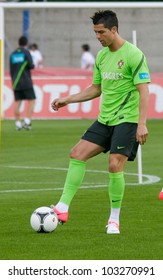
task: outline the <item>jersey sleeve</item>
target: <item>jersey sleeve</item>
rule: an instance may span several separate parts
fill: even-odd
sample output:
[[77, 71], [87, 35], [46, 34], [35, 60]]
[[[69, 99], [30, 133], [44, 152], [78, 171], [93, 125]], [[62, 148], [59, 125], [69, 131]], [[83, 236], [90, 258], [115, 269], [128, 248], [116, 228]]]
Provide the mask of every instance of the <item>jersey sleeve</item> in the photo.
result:
[[145, 83], [149, 83], [150, 81], [150, 73], [148, 67], [146, 58], [144, 54], [138, 48], [137, 51], [133, 54], [132, 55], [132, 59], [129, 60], [132, 61], [131, 69], [133, 78], [134, 85]]

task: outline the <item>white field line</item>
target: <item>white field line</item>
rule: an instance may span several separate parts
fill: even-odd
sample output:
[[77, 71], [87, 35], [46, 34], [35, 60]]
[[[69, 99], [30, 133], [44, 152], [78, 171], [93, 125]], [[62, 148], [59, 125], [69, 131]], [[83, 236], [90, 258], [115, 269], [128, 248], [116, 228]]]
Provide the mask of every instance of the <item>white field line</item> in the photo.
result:
[[[49, 191], [56, 191], [63, 190], [63, 188], [39, 188], [35, 189], [18, 189], [0, 190], [0, 193], [9, 193], [28, 192]], [[5, 168], [24, 169], [30, 169], [53, 170], [66, 171], [69, 169], [65, 168], [45, 167], [40, 167], [24, 166], [6, 165], [2, 165], [0, 166]], [[143, 178], [147, 179], [144, 181], [143, 181], [142, 185], [153, 184], [159, 182], [161, 179], [159, 177], [152, 175], [143, 174]], [[80, 187], [82, 189], [102, 188], [108, 186], [108, 184], [99, 184], [93, 185], [96, 183], [85, 183], [85, 185]], [[18, 182], [14, 181], [2, 182], [1, 180], [1, 183], [10, 185], [13, 184], [18, 185], [35, 184], [39, 185], [40, 184], [45, 184], [46, 183], [41, 182]], [[91, 173], [103, 173], [108, 174], [108, 171], [98, 170], [86, 170], [86, 172]], [[136, 173], [125, 173], [125, 174], [130, 176], [134, 176], [138, 177], [138, 174]], [[126, 183], [126, 185], [141, 185], [138, 183]], [[53, 182], [46, 182], [47, 185], [48, 184], [53, 184]], [[56, 181], [55, 184], [57, 183]]]

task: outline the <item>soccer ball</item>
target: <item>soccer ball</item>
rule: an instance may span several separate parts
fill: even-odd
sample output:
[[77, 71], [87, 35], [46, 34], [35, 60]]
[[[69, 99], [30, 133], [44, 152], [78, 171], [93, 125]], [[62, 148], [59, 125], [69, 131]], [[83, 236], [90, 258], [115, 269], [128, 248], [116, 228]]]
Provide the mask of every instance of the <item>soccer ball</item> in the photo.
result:
[[40, 232], [48, 233], [53, 231], [57, 228], [58, 224], [58, 221], [57, 214], [49, 207], [42, 206], [44, 207], [40, 207], [35, 210], [34, 211], [31, 216], [30, 221], [31, 226], [34, 231], [38, 232], [42, 233]]

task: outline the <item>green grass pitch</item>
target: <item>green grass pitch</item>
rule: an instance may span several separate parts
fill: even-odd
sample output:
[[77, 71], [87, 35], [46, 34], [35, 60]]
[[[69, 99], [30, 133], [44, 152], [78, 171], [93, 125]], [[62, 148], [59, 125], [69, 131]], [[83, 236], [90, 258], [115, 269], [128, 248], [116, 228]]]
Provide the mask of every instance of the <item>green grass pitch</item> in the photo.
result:
[[[90, 160], [87, 164], [87, 172], [83, 183], [71, 204], [68, 223], [59, 226], [52, 234], [40, 234], [33, 231], [30, 226], [29, 220], [34, 209], [41, 206], [48, 206], [57, 202], [61, 194], [69, 160], [69, 151], [93, 120], [33, 120], [32, 125], [32, 131], [15, 131], [14, 121], [4, 120], [2, 126], [0, 156], [0, 260], [7, 260], [106, 260], [148, 260], [152, 259], [163, 260], [163, 202], [158, 199], [159, 193], [163, 186], [162, 180], [163, 174], [163, 128], [163, 120], [152, 120], [148, 121], [149, 134], [148, 143], [142, 147], [143, 163], [143, 174], [153, 175], [161, 178], [160, 182], [141, 185], [135, 185], [138, 180], [137, 176], [130, 173], [137, 173], [137, 160], [133, 163], [127, 163], [125, 179], [127, 183], [121, 213], [121, 235], [107, 235], [105, 229], [110, 209], [107, 186], [108, 182], [107, 166], [108, 154], [102, 154]], [[146, 182], [146, 177], [142, 178]]]

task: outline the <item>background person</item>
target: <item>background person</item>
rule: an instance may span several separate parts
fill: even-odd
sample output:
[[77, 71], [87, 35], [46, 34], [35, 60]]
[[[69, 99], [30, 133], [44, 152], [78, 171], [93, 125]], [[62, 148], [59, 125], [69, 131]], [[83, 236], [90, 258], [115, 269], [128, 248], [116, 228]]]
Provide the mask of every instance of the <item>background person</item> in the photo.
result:
[[90, 51], [90, 46], [88, 44], [84, 44], [81, 46], [82, 50], [81, 63], [81, 68], [83, 69], [90, 70], [92, 71], [94, 66], [95, 60], [94, 56], [93, 55]]
[[103, 152], [110, 151], [108, 162], [109, 180], [108, 187], [108, 191], [110, 199], [110, 213], [107, 225], [107, 234], [120, 234], [120, 212], [125, 189], [124, 168], [126, 162], [134, 160], [136, 156], [138, 145], [146, 142], [148, 133], [146, 122], [148, 107], [149, 90], [147, 85], [150, 81], [150, 77], [146, 59], [141, 50], [121, 37], [118, 31], [118, 20], [116, 15], [113, 11], [107, 10], [96, 12], [91, 19], [94, 25], [94, 31], [103, 48], [98, 52], [94, 69], [93, 82], [90, 86], [78, 93], [64, 98], [58, 98], [53, 100], [52, 105], [53, 110], [57, 110], [67, 104], [86, 101], [93, 99], [101, 95], [101, 106], [98, 118], [88, 129], [81, 138], [81, 139], [73, 148], [70, 153], [70, 163], [62, 195], [58, 203], [52, 208], [57, 213], [59, 221], [66, 222], [68, 219], [68, 212], [71, 202], [83, 180], [85, 173], [87, 160]]
[[[34, 68], [34, 65], [29, 50], [27, 49], [28, 45], [28, 41], [26, 37], [25, 36], [21, 36], [18, 41], [19, 46], [15, 51], [11, 53], [10, 58], [10, 72], [14, 94], [15, 102], [15, 106], [14, 111], [16, 123], [16, 130], [20, 130], [23, 128], [22, 127], [28, 130], [32, 129], [31, 128], [31, 118], [34, 110], [35, 100], [36, 98], [31, 77], [31, 73], [30, 70]], [[20, 107], [24, 99], [28, 102], [27, 114], [25, 119], [24, 117], [24, 123], [22, 124], [21, 120], [20, 111]]]
[[30, 45], [29, 48], [30, 53], [32, 57], [35, 68], [43, 68], [43, 57], [39, 49], [37, 44], [35, 43], [34, 43]]

